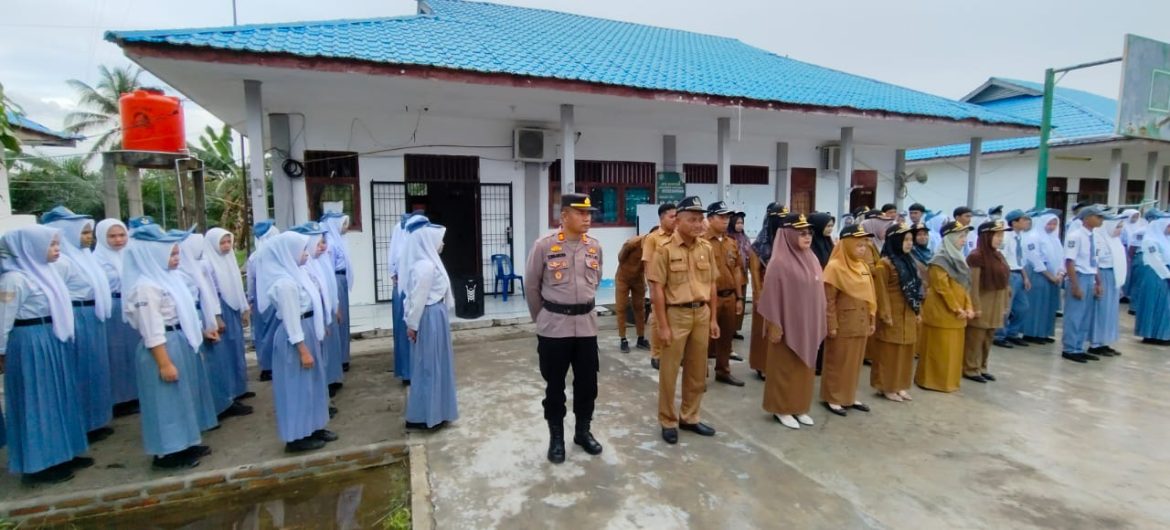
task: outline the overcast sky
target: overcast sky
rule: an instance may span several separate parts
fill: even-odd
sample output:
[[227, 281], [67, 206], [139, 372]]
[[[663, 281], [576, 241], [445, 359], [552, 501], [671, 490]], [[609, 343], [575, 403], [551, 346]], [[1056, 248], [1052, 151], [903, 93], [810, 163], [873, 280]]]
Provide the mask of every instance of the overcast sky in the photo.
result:
[[[1041, 81], [1045, 67], [1069, 65], [1121, 55], [1125, 32], [1170, 42], [1170, 0], [989, 0], [970, 2], [927, 0], [850, 1], [720, 0], [496, 0], [501, 3], [549, 9], [732, 37], [781, 55], [947, 97], [958, 99], [992, 76]], [[226, 26], [232, 24], [232, 0], [5, 0], [0, 24], [0, 83], [33, 119], [53, 128], [62, 128], [64, 115], [75, 105], [76, 95], [64, 82], [71, 77], [96, 84], [98, 66], [129, 63], [117, 47], [102, 40], [104, 30]], [[239, 24], [393, 16], [415, 13], [413, 0], [237, 0]], [[1113, 65], [1070, 73], [1060, 84], [1117, 98], [1120, 67]], [[188, 130], [195, 134], [207, 124], [218, 122], [205, 111], [187, 103]]]

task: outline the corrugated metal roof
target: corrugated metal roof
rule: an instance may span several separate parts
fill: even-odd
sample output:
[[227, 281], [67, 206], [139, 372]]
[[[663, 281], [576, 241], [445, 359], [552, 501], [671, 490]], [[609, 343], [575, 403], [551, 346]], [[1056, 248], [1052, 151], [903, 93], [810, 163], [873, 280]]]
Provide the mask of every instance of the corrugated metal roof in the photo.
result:
[[25, 115], [16, 113], [9, 109], [5, 109], [5, 115], [8, 121], [12, 126], [68, 141], [77, 141], [82, 140], [85, 138], [76, 134], [55, 131], [45, 126], [26, 117]]
[[570, 80], [643, 89], [747, 99], [817, 107], [842, 108], [998, 124], [1036, 126], [1037, 120], [999, 114], [989, 109], [798, 61], [747, 45], [735, 39], [544, 10], [457, 0], [428, 0], [431, 13], [405, 17], [243, 26], [224, 28], [108, 32], [106, 38], [117, 43], [149, 43], [249, 52], [369, 61], [378, 63], [420, 65], [460, 70]]
[[[1050, 145], [1092, 140], [1107, 140], [1115, 136], [1115, 117], [1117, 113], [1117, 101], [1108, 98], [1076, 89], [1058, 87], [1054, 91], [1052, 125]], [[982, 91], [970, 95], [967, 99], [982, 100], [980, 94], [992, 94], [980, 105], [998, 113], [1039, 121], [1043, 110], [1043, 84], [1000, 78], [991, 78]], [[937, 158], [968, 156], [970, 152], [970, 144], [955, 144], [907, 151], [907, 160], [923, 160]], [[1029, 137], [984, 141], [982, 150], [984, 154], [998, 153], [1039, 148], [1039, 135]]]

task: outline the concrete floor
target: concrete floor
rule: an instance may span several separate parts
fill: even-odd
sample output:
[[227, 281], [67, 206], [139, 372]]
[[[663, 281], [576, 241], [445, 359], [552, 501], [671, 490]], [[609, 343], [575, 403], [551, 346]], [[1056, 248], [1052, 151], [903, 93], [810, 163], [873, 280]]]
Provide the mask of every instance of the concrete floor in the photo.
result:
[[[1170, 349], [1143, 345], [1127, 338], [1118, 346], [1126, 355], [1086, 365], [1060, 360], [1056, 346], [993, 351], [989, 368], [1000, 380], [986, 385], [965, 381], [960, 392], [948, 395], [912, 389], [914, 403], [884, 402], [863, 385], [862, 397], [874, 410], [838, 418], [816, 405], [811, 413], [818, 425], [793, 432], [775, 422], [760, 407], [763, 386], [742, 363], [733, 363], [733, 372], [748, 383], [743, 389], [711, 382], [703, 403], [703, 420], [720, 430], [712, 440], [681, 431], [677, 447], [662, 443], [655, 418], [657, 374], [647, 363], [647, 352], [619, 353], [614, 330], [602, 330], [601, 372], [594, 432], [606, 449], [594, 458], [570, 444], [567, 463], [557, 466], [546, 462], [547, 432], [540, 413], [543, 384], [537, 371], [534, 338], [522, 338], [489, 343], [457, 353], [461, 420], [443, 432], [410, 436], [427, 444], [437, 528], [995, 528], [1109, 529], [1170, 527], [1170, 435], [1164, 408], [1169, 398]], [[747, 343], [736, 341], [736, 350], [747, 352]]]

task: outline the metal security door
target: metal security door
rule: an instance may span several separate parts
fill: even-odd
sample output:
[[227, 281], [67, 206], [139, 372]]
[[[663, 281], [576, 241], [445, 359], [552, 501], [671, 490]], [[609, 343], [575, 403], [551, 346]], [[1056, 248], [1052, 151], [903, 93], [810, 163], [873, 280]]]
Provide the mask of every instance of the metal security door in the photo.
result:
[[[480, 213], [481, 255], [485, 294], [498, 294], [503, 287], [496, 284], [497, 268], [492, 262], [492, 255], [505, 255], [513, 264], [514, 272], [522, 275], [523, 264], [516, 265], [513, 254], [513, 237], [512, 186], [509, 182], [501, 184], [480, 184]], [[513, 292], [519, 288], [519, 284], [514, 284]]]
[[393, 292], [393, 283], [389, 272], [388, 253], [394, 226], [406, 212], [406, 184], [402, 182], [371, 182], [371, 189], [375, 286], [376, 290], [375, 297], [376, 302], [388, 302], [392, 300]]

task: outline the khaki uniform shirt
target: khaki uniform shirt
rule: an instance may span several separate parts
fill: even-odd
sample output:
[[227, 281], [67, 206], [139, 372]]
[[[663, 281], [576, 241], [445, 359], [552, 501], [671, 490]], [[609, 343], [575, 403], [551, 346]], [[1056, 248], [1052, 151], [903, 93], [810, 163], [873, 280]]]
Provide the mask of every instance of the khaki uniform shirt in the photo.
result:
[[[649, 266], [649, 264], [653, 263], [656, 251], [661, 245], [671, 240], [673, 232], [669, 234], [665, 233], [660, 229], [646, 235], [643, 240], [642, 247], [642, 261]], [[645, 272], [649, 273], [648, 267]]]
[[710, 300], [712, 285], [719, 280], [719, 272], [715, 264], [715, 258], [710, 242], [702, 238], [697, 238], [689, 245], [684, 244], [681, 236], [676, 233], [664, 244], [658, 248], [653, 261], [647, 272], [647, 279], [652, 282], [657, 282], [663, 285], [666, 306], [696, 302], [706, 302]]
[[577, 241], [566, 241], [562, 231], [538, 239], [534, 244], [524, 273], [528, 281], [525, 291], [530, 314], [536, 325], [538, 336], [554, 338], [596, 336], [598, 332], [596, 315], [593, 311], [582, 315], [566, 315], [545, 311], [543, 307], [544, 301], [568, 305], [583, 304], [595, 301], [595, 294], [601, 279], [602, 261], [602, 250], [599, 241], [586, 235]]
[[726, 233], [719, 233], [709, 230], [704, 237], [709, 241], [712, 247], [714, 262], [719, 273], [716, 287], [718, 291], [732, 290], [736, 291], [736, 297], [743, 297], [740, 288], [743, 283], [742, 264], [739, 254], [738, 246], [733, 238], [729, 237]]
[[632, 237], [624, 243], [618, 255], [619, 265], [615, 276], [624, 280], [631, 284], [640, 284], [644, 282], [644, 277], [645, 265], [642, 259], [643, 253], [643, 247], [644, 239], [648, 236], [643, 235]]

